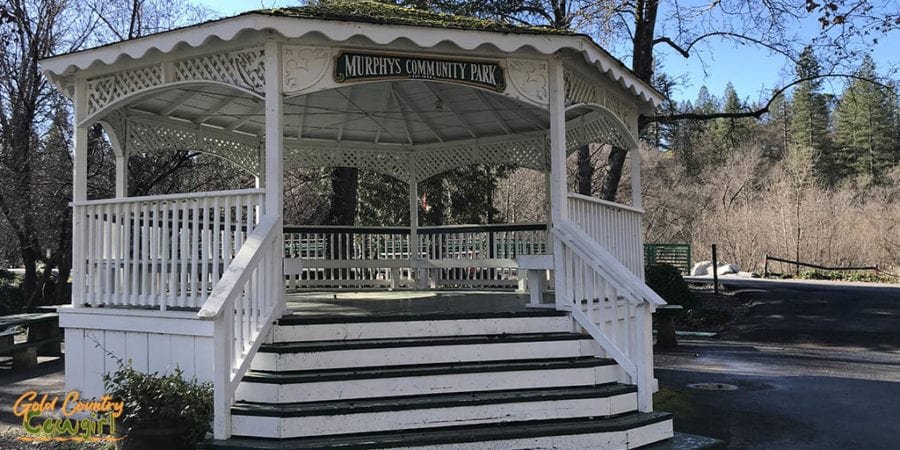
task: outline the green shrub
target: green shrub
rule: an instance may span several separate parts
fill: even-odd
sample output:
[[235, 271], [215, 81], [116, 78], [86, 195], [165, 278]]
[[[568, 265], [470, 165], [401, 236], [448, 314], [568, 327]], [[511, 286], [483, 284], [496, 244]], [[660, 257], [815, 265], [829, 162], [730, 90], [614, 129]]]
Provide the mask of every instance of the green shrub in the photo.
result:
[[0, 269], [0, 316], [5, 315], [21, 313], [25, 303], [21, 287], [22, 277], [4, 269]]
[[832, 271], [826, 272], [810, 269], [801, 271], [797, 278], [808, 280], [823, 280], [846, 281], [860, 282], [885, 283], [895, 282], [894, 278], [888, 275], [882, 274], [876, 274], [872, 271]]
[[211, 383], [200, 383], [195, 380], [187, 381], [183, 379], [183, 372], [179, 367], [171, 374], [161, 375], [157, 372], [150, 374], [137, 371], [131, 366], [130, 362], [126, 365], [121, 365], [116, 372], [104, 375], [104, 385], [107, 394], [115, 400], [124, 402], [123, 414], [119, 419], [128, 431], [124, 442], [126, 448], [153, 448], [146, 442], [137, 442], [141, 439], [147, 439], [147, 429], [152, 434], [154, 429], [167, 428], [177, 428], [177, 442], [164, 445], [169, 448], [194, 448], [211, 428], [213, 408], [213, 391]]
[[672, 305], [680, 305], [686, 308], [690, 308], [694, 306], [695, 299], [683, 278], [678, 268], [670, 264], [662, 263], [648, 265], [645, 271], [645, 283], [668, 303]]

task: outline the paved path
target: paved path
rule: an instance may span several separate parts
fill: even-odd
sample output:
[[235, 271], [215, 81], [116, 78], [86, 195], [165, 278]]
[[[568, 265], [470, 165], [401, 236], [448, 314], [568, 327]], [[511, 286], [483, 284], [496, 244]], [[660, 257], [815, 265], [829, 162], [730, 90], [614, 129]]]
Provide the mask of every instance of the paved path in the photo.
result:
[[7, 428], [21, 426], [21, 418], [15, 417], [12, 412], [12, 408], [16, 400], [26, 391], [34, 390], [41, 394], [63, 393], [65, 389], [64, 370], [64, 363], [62, 358], [47, 358], [41, 357], [38, 366], [24, 371], [14, 371], [10, 370], [7, 363], [0, 368], [0, 431]]
[[[681, 340], [678, 350], [656, 353], [657, 375], [664, 390], [659, 402], [676, 411], [676, 430], [721, 438], [734, 449], [898, 449], [900, 439], [900, 288], [750, 280], [725, 281], [725, 285], [753, 303], [750, 313], [742, 322], [716, 339]], [[720, 383], [737, 386], [735, 391], [691, 389], [687, 386], [696, 383]]]

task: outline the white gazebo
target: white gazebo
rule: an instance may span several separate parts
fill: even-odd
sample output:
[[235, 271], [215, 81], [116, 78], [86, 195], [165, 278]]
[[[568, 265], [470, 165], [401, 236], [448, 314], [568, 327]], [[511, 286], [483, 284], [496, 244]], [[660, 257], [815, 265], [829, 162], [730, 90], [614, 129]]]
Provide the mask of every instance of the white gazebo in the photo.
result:
[[[650, 316], [662, 300], [643, 283], [638, 116], [652, 112], [661, 96], [586, 36], [362, 3], [260, 11], [42, 60], [45, 75], [74, 101], [73, 301], [59, 313], [66, 336], [66, 385], [89, 396], [102, 392], [102, 374], [115, 369], [117, 358], [130, 359], [139, 370], [164, 371], [180, 367], [186, 375], [215, 383], [215, 438], [237, 435], [301, 439], [282, 421], [274, 435], [248, 431], [267, 427], [240, 415], [237, 403], [270, 392], [247, 381], [247, 371], [266, 371], [262, 349], [284, 340], [333, 342], [312, 329], [287, 339], [285, 289], [367, 287], [424, 289], [466, 283], [446, 279], [459, 268], [489, 268], [494, 276], [473, 285], [522, 284], [528, 272], [532, 312], [561, 318], [565, 331], [580, 331], [589, 336], [590, 364], [610, 360], [617, 368], [610, 381], [636, 386], [630, 409], [604, 409], [606, 416], [633, 410], [638, 424], [603, 433], [628, 433], [629, 448], [672, 436], [670, 419], [652, 412], [653, 374]], [[511, 164], [546, 172], [549, 224], [430, 228], [419, 227], [417, 183], [446, 170], [483, 163]], [[287, 168], [356, 167], [394, 176], [409, 183], [410, 226], [404, 229], [291, 227], [283, 225], [283, 173]], [[190, 148], [223, 158], [257, 177], [256, 189], [128, 198], [128, 155]], [[589, 143], [611, 144], [630, 150], [632, 194], [630, 207], [566, 192], [566, 155]], [[107, 199], [87, 199], [87, 129], [101, 122], [116, 153], [116, 197]], [[372, 418], [373, 428], [320, 430], [313, 437], [429, 427]], [[376, 332], [369, 338], [398, 338], [421, 322], [385, 325], [399, 336]], [[482, 382], [485, 391], [552, 387]], [[378, 398], [429, 394], [390, 388]], [[554, 301], [544, 305], [542, 294], [549, 278]], [[478, 385], [459, 379], [459, 391], [478, 391]], [[581, 411], [565, 417], [597, 417], [599, 412]], [[490, 333], [472, 328], [467, 335]]]

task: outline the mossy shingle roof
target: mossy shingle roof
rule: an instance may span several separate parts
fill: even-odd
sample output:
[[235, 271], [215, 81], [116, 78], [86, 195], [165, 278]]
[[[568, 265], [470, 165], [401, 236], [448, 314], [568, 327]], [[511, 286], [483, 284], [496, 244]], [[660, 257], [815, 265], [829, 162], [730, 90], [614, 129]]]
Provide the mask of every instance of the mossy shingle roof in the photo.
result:
[[350, 1], [346, 2], [331, 2], [307, 6], [253, 10], [242, 14], [260, 14], [273, 16], [318, 19], [392, 25], [403, 25], [512, 33], [535, 34], [574, 35], [570, 31], [541, 27], [534, 27], [472, 17], [452, 15], [392, 5], [370, 1]]

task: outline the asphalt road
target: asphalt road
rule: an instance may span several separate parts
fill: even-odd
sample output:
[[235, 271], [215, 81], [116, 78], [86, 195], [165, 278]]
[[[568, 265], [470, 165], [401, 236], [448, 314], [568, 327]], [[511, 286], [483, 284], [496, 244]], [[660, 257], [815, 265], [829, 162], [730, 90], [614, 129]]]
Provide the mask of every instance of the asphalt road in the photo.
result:
[[[656, 374], [663, 389], [657, 398], [657, 408], [675, 411], [675, 430], [720, 438], [734, 449], [900, 449], [900, 287], [766, 281], [762, 280], [726, 280], [723, 284], [737, 295], [752, 302], [750, 312], [740, 323], [713, 339], [681, 340], [678, 350], [656, 353]], [[734, 386], [735, 390], [705, 390], [688, 387], [698, 383], [710, 383], [719, 388]]]

